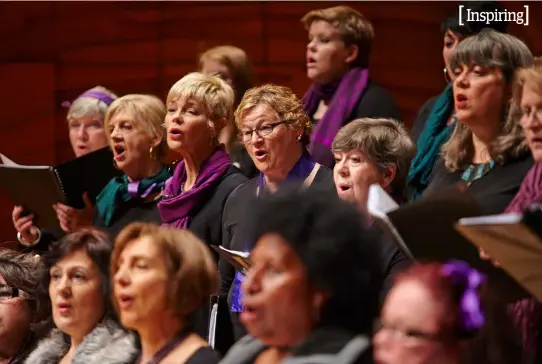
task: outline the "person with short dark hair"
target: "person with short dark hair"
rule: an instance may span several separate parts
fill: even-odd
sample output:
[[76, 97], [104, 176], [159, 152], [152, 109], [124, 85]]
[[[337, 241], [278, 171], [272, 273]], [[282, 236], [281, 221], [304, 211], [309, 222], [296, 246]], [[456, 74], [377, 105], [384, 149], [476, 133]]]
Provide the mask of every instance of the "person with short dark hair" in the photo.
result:
[[84, 228], [77, 232], [69, 234], [51, 245], [50, 249], [43, 257], [44, 267], [41, 281], [42, 287], [48, 291], [52, 309], [52, 319], [56, 328], [52, 330], [48, 336], [39, 342], [35, 350], [30, 354], [25, 363], [29, 364], [74, 363], [131, 364], [137, 355], [136, 340], [135, 336], [123, 329], [118, 323], [111, 301], [111, 286], [109, 276], [109, 265], [112, 243], [105, 233], [92, 228]]
[[22, 364], [26, 358], [34, 348], [46, 328], [45, 321], [49, 314], [49, 303], [39, 291], [38, 286], [41, 263], [40, 257], [29, 253], [21, 253], [3, 248], [0, 252], [0, 362], [5, 362], [11, 364]]
[[212, 364], [219, 362], [219, 357], [195, 331], [191, 320], [198, 310], [204, 306], [211, 294], [216, 292], [218, 285], [218, 276], [216, 264], [206, 244], [191, 232], [185, 229], [180, 230], [139, 222], [127, 226], [117, 237], [111, 263], [111, 274], [114, 287], [114, 305], [124, 326], [138, 333], [141, 341], [141, 355], [136, 363], [162, 363]]
[[[413, 160], [408, 176], [408, 190], [409, 199], [413, 200], [419, 198], [429, 184], [433, 167], [439, 156], [441, 147], [451, 136], [457, 118], [454, 108], [454, 99], [452, 85], [453, 71], [450, 67], [450, 55], [457, 45], [465, 39], [478, 33], [485, 28], [491, 28], [502, 33], [506, 33], [508, 22], [501, 21], [483, 22], [477, 21], [460, 23], [458, 10], [453, 13], [445, 18], [441, 25], [441, 32], [443, 39], [442, 53], [444, 64], [444, 74], [447, 85], [441, 95], [432, 97], [423, 104], [419, 110], [411, 130], [413, 138], [417, 141], [417, 153]], [[497, 1], [468, 1], [462, 3], [462, 19], [467, 19], [467, 11], [475, 12], [486, 11], [492, 12], [505, 10]]]
[[369, 341], [372, 325], [376, 312], [380, 278], [375, 263], [374, 240], [376, 236], [360, 224], [362, 216], [352, 205], [337, 198], [335, 194], [314, 189], [305, 189], [293, 186], [256, 202], [246, 217], [247, 238], [255, 244], [250, 256], [251, 266], [242, 285], [244, 309], [240, 317], [249, 334], [234, 345], [223, 360], [221, 364], [244, 364], [260, 362], [313, 362], [309, 358], [326, 357], [329, 363], [372, 363]]

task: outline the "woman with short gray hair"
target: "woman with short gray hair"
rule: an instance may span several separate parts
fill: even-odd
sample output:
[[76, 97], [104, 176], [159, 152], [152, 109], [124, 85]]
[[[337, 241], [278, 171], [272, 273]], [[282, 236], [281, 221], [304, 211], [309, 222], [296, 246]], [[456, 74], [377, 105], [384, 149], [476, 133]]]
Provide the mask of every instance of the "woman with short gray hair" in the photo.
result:
[[468, 186], [468, 190], [481, 206], [484, 214], [497, 214], [502, 212], [518, 192], [521, 182], [533, 163], [521, 126], [516, 123], [512, 112], [517, 107], [511, 99], [511, 85], [514, 72], [520, 68], [530, 66], [533, 62], [533, 57], [527, 46], [516, 37], [485, 28], [482, 32], [466, 39], [455, 48], [450, 58], [450, 63], [454, 76], [454, 94], [458, 120], [450, 140], [442, 146], [442, 158], [436, 163], [430, 183], [425, 193], [431, 194], [445, 186], [463, 182]]
[[378, 184], [392, 196], [398, 204], [404, 202], [404, 192], [409, 167], [416, 150], [415, 144], [408, 131], [402, 123], [392, 119], [376, 118], [361, 118], [353, 121], [340, 129], [335, 138], [332, 145], [335, 161], [334, 171], [334, 180], [338, 196], [342, 199], [350, 202], [363, 212], [367, 223], [382, 237], [375, 248], [379, 255], [379, 264], [384, 281], [380, 295], [382, 302], [391, 286], [396, 272], [403, 269], [411, 263], [410, 259], [398, 247], [397, 243], [389, 239], [372, 220], [367, 213], [367, 203], [370, 185]]

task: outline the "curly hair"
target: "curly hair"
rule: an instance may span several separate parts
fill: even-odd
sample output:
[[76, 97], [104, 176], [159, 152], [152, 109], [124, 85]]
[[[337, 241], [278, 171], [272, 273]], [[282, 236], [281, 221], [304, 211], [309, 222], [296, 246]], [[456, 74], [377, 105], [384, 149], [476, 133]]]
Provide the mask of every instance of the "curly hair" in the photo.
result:
[[309, 284], [329, 294], [329, 298], [324, 304], [317, 325], [323, 327], [336, 326], [357, 332], [370, 333], [377, 309], [382, 277], [378, 266], [376, 247], [379, 241], [376, 235], [363, 227], [363, 219], [359, 211], [352, 205], [339, 199], [336, 195], [316, 187], [306, 189], [294, 184], [285, 187], [269, 197], [258, 199], [248, 214], [250, 218], [245, 221], [248, 241], [255, 242], [261, 237], [269, 233], [278, 234], [287, 242], [305, 266]]
[[277, 120], [285, 121], [290, 128], [304, 130], [301, 141], [304, 146], [309, 144], [312, 131], [312, 124], [304, 109], [300, 100], [293, 92], [290, 88], [273, 84], [266, 84], [249, 89], [245, 94], [237, 108], [234, 114], [236, 124], [238, 129], [242, 128], [244, 117], [255, 107], [261, 104], [267, 104], [273, 109], [277, 116]]

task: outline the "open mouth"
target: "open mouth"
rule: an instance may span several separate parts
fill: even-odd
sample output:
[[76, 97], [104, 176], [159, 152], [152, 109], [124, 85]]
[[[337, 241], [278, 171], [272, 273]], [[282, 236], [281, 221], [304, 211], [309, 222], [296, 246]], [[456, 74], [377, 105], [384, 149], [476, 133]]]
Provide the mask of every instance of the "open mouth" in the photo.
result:
[[181, 130], [177, 128], [174, 128], [170, 129], [169, 133], [174, 136], [178, 136], [182, 134]]
[[267, 153], [265, 151], [261, 150], [256, 150], [258, 151], [254, 151], [256, 152], [254, 153], [257, 158], [261, 158], [265, 157]]
[[456, 96], [456, 100], [460, 102], [467, 101], [467, 97], [466, 96], [462, 94], [459, 94]]
[[350, 190], [351, 188], [351, 186], [347, 185], [339, 185], [339, 188], [341, 192], [345, 192]]
[[118, 303], [121, 308], [127, 308], [131, 305], [133, 301], [133, 297], [128, 295], [123, 294], [118, 296]]
[[122, 155], [125, 151], [126, 150], [124, 146], [120, 145], [115, 145], [114, 148], [114, 152], [116, 156], [118, 156]]

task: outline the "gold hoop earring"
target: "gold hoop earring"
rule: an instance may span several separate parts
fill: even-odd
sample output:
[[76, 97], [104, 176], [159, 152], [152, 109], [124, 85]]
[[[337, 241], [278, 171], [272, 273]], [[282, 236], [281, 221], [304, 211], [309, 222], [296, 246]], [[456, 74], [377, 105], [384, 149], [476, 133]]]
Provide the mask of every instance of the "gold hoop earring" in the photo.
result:
[[151, 146], [149, 150], [149, 154], [151, 158], [152, 159], [154, 160], [155, 158], [154, 153], [153, 155], [154, 147]]

